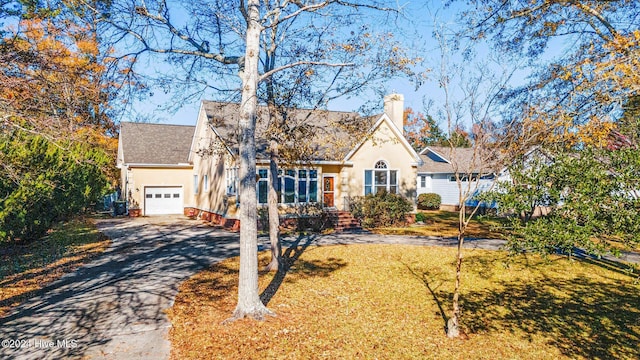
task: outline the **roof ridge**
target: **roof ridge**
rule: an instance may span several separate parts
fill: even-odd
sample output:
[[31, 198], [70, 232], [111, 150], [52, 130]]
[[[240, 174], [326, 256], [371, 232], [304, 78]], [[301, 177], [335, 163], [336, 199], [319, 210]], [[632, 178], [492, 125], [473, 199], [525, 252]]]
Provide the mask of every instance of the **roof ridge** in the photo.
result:
[[[365, 117], [356, 111], [332, 110], [320, 108], [315, 108], [295, 107], [291, 107], [287, 109], [290, 109], [300, 111], [318, 111], [334, 113], [347, 114], [352, 114], [357, 115], [361, 117]], [[214, 104], [229, 105], [240, 105], [240, 102], [223, 101], [209, 100], [200, 100], [204, 103]], [[265, 108], [268, 106], [265, 104], [258, 104], [258, 107]], [[380, 112], [380, 117], [382, 114]]]
[[121, 121], [120, 124], [127, 124], [144, 125], [148, 125], [171, 126], [190, 127], [196, 128], [195, 127], [196, 125], [177, 124], [173, 124], [153, 123], [144, 122], [126, 121]]

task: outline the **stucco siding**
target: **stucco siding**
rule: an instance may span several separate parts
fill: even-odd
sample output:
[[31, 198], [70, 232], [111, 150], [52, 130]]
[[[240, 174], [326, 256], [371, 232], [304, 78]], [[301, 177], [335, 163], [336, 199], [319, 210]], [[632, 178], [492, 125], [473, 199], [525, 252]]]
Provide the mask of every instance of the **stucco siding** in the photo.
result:
[[234, 219], [237, 215], [235, 203], [236, 196], [227, 194], [227, 182], [228, 170], [235, 167], [234, 160], [218, 137], [207, 124], [206, 120], [201, 113], [192, 148], [191, 158], [194, 164], [193, 171], [189, 180], [193, 187], [197, 186], [197, 191], [191, 192], [191, 199], [192, 207]]
[[387, 165], [389, 170], [397, 170], [399, 193], [411, 201], [415, 203], [416, 191], [416, 167], [413, 163], [415, 160], [411, 153], [395, 134], [384, 120], [374, 131], [371, 137], [364, 142], [352, 155], [349, 160], [354, 166], [343, 168], [343, 177], [345, 177], [342, 196], [356, 197], [365, 195], [364, 182], [365, 170], [373, 170], [377, 162], [383, 160]]
[[127, 175], [127, 193], [126, 195], [129, 200], [129, 207], [138, 205], [140, 209], [145, 209], [144, 196], [144, 189], [151, 186], [156, 187], [177, 186], [181, 186], [183, 190], [184, 202], [184, 206], [188, 208], [192, 192], [189, 180], [192, 174], [192, 168], [135, 168], [129, 168]]

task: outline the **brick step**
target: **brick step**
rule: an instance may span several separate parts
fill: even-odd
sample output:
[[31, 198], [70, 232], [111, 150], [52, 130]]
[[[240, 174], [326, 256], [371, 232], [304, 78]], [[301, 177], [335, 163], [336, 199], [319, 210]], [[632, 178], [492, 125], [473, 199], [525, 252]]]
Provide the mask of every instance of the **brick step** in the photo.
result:
[[338, 221], [337, 224], [339, 226], [360, 226], [360, 224], [357, 220], [353, 219], [354, 220], [342, 221]]
[[351, 231], [362, 231], [362, 229], [359, 221], [353, 217], [351, 213], [347, 211], [338, 211], [330, 214], [330, 219], [334, 222], [335, 226], [334, 230], [338, 232]]

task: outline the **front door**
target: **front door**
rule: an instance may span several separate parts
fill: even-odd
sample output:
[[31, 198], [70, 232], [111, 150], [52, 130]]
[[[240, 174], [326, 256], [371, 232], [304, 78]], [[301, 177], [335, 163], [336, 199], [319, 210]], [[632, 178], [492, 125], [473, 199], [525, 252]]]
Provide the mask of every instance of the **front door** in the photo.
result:
[[323, 176], [323, 202], [325, 207], [335, 207], [334, 200], [334, 184], [335, 176]]

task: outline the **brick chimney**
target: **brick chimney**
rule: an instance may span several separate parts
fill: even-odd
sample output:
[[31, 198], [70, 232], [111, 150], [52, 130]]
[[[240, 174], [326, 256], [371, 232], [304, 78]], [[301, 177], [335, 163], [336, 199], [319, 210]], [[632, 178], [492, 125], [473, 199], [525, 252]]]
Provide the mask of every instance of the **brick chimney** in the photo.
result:
[[404, 126], [404, 96], [401, 94], [392, 93], [384, 97], [384, 111], [394, 123], [403, 134], [404, 132], [403, 128]]

